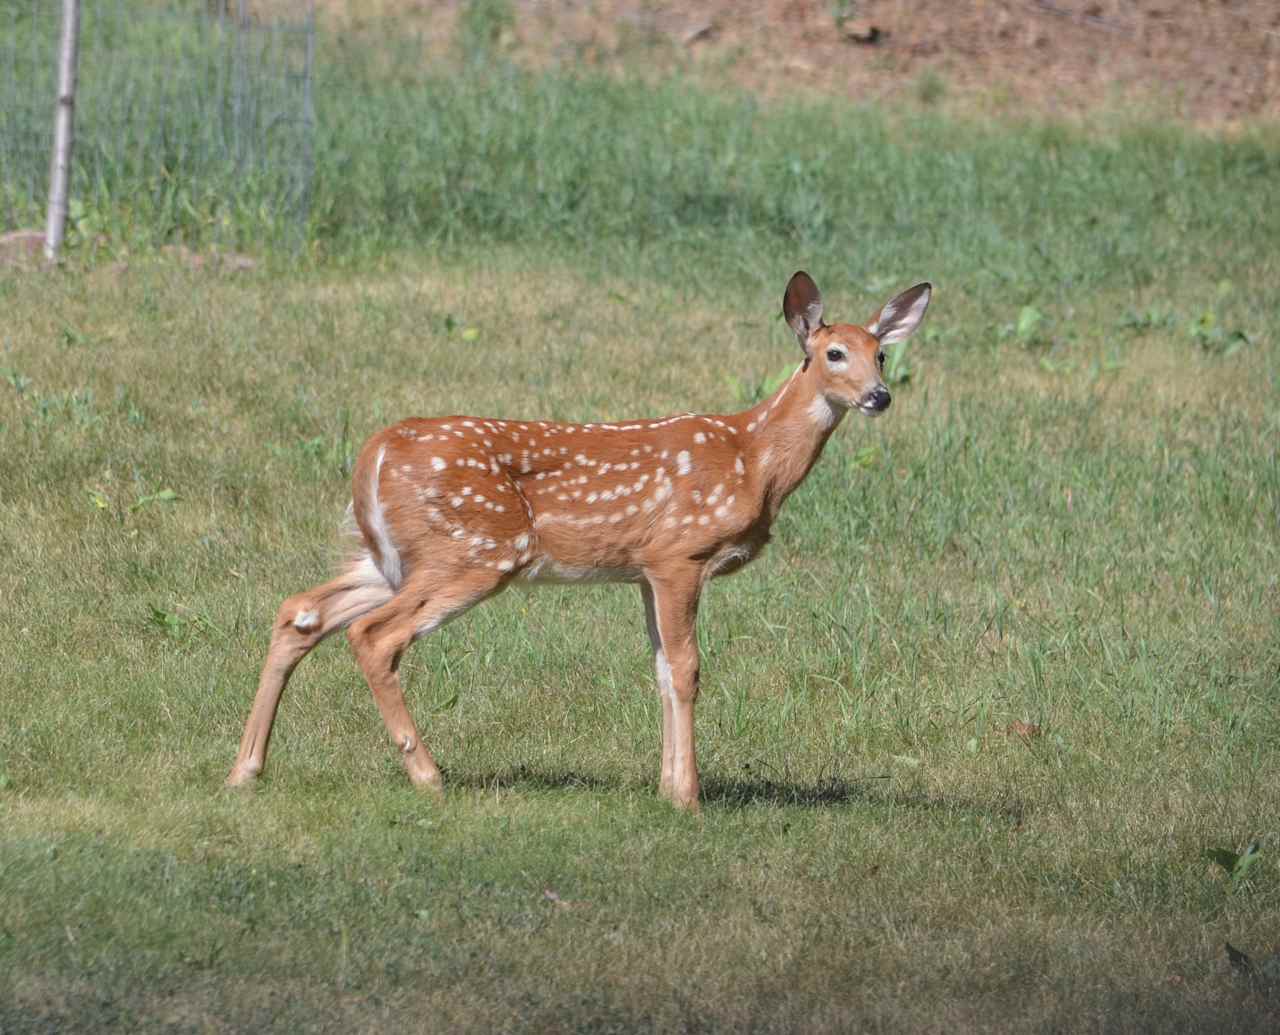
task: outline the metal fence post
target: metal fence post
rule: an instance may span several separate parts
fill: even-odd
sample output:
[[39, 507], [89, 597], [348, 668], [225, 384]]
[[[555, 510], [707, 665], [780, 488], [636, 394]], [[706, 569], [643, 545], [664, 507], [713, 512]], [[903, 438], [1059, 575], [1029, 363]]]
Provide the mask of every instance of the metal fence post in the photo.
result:
[[48, 262], [56, 262], [64, 237], [68, 211], [68, 193], [74, 136], [74, 115], [80, 15], [80, 0], [63, 0], [62, 29], [59, 53], [59, 69], [54, 139], [50, 172], [50, 187], [44, 250]]

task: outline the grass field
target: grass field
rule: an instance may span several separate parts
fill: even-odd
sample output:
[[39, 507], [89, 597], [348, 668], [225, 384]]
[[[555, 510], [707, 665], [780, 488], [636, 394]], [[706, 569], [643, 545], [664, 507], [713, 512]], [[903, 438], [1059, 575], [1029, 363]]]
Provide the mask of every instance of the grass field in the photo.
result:
[[[498, 72], [411, 86], [428, 113], [415, 121], [353, 92], [331, 116], [308, 253], [270, 252], [250, 274], [196, 273], [143, 247], [121, 215], [111, 255], [81, 253], [59, 274], [0, 272], [0, 657], [0, 1030], [453, 1030], [1275, 1031], [1280, 987], [1230, 966], [1224, 941], [1263, 961], [1280, 951], [1280, 350], [1274, 329], [1280, 306], [1280, 140], [1263, 130], [1218, 140], [1153, 126], [988, 126], [819, 104], [771, 108], [667, 87]], [[223, 792], [278, 601], [326, 576], [338, 553], [350, 462], [363, 437], [400, 415], [453, 413], [583, 419], [742, 409], [798, 359], [778, 312], [785, 279], [800, 266], [816, 275], [833, 318], [863, 320], [892, 293], [927, 277], [938, 291], [925, 329], [891, 365], [895, 405], [884, 421], [847, 420], [755, 566], [710, 588], [701, 622], [703, 814], [680, 815], [657, 798], [659, 713], [638, 594], [627, 586], [508, 593], [416, 647], [402, 667], [412, 707], [450, 786], [443, 804], [411, 790], [347, 650], [338, 640], [312, 654], [285, 695], [267, 773], [256, 793]]]

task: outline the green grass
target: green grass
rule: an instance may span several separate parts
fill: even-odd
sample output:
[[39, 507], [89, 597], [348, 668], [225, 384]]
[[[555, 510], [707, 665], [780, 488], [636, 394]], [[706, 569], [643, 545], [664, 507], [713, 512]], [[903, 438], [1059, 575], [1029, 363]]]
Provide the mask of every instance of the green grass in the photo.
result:
[[[998, 130], [908, 112], [772, 107], [660, 87], [498, 69], [421, 83], [328, 95], [330, 143], [305, 262], [269, 247], [257, 272], [198, 275], [115, 236], [123, 266], [76, 254], [60, 274], [0, 274], [0, 950], [0, 1030], [761, 1030], [1274, 1030], [1278, 992], [1231, 970], [1224, 940], [1261, 959], [1280, 950], [1280, 501], [1276, 139], [1262, 131], [1230, 141], [1132, 125], [1085, 134], [1035, 124]], [[412, 706], [450, 786], [443, 805], [410, 790], [347, 650], [337, 641], [309, 657], [284, 698], [267, 774], [254, 794], [223, 792], [276, 605], [331, 570], [353, 454], [365, 436], [400, 415], [454, 412], [584, 419], [738, 408], [798, 357], [777, 312], [787, 276], [802, 265], [818, 278], [831, 316], [862, 320], [896, 290], [927, 276], [938, 288], [926, 328], [897, 360], [894, 409], [876, 424], [851, 417], [783, 516], [761, 561], [709, 589], [703, 610], [702, 817], [679, 815], [657, 798], [659, 714], [637, 592], [622, 586], [507, 593], [416, 647], [402, 666]], [[1235, 881], [1208, 854], [1257, 842], [1259, 860]]]
[[[794, 357], [771, 295], [731, 280], [704, 294], [517, 249], [438, 261], [404, 258], [379, 271], [204, 279], [162, 264], [7, 280], [0, 516], [8, 618], [0, 632], [9, 671], [0, 712], [0, 965], [6, 1030], [53, 1021], [72, 1027], [387, 1027], [430, 1014], [441, 1027], [866, 1029], [1206, 1027], [1267, 1030], [1276, 1004], [1228, 970], [1221, 942], [1276, 951], [1277, 503], [1275, 348], [1265, 328], [1229, 357], [1204, 352], [1185, 327], [1084, 336], [1067, 370], [1016, 340], [981, 341], [989, 326], [943, 289], [890, 417], [873, 425], [851, 420], [784, 517], [763, 561], [710, 590], [701, 629], [706, 683], [698, 718], [707, 799], [701, 820], [676, 814], [656, 798], [658, 718], [637, 593], [622, 587], [507, 594], [419, 646], [404, 664], [413, 705], [452, 788], [444, 806], [411, 792], [343, 645], [322, 647], [298, 673], [283, 706], [267, 777], [256, 795], [222, 793], [277, 600], [323, 577], [334, 554], [353, 444], [396, 413], [455, 411], [578, 417], [735, 406], [733, 377], [765, 376]], [[1236, 887], [1205, 854], [1258, 839], [1264, 855]], [[871, 295], [827, 287], [833, 313], [866, 310]], [[1042, 728], [1030, 741], [1005, 731], [1015, 720]], [[1127, 294], [1087, 302], [1119, 314]]]

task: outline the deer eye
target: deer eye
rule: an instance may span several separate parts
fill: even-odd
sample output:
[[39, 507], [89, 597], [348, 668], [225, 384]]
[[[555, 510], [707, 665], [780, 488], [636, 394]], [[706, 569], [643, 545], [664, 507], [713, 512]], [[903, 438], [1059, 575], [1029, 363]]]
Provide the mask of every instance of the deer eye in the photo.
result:
[[827, 357], [828, 361], [834, 363], [839, 362], [843, 362], [845, 358], [845, 354], [839, 349], [832, 348], [827, 351]]
[[885, 363], [885, 354], [882, 350], [878, 352], [876, 358], [878, 366], [882, 371]]

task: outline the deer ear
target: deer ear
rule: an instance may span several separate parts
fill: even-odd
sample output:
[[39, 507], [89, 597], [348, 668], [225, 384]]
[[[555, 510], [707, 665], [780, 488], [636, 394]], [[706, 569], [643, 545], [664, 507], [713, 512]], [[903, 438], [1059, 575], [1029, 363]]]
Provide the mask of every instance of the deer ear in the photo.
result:
[[797, 271], [791, 278], [785, 290], [783, 305], [783, 313], [788, 323], [796, 334], [802, 348], [808, 357], [808, 339], [811, 333], [823, 325], [822, 320], [823, 307], [820, 293], [816, 284], [805, 271]]
[[888, 302], [865, 328], [884, 345], [893, 344], [910, 336], [918, 327], [922, 321], [930, 301], [932, 288], [930, 283], [926, 282], [911, 287]]

